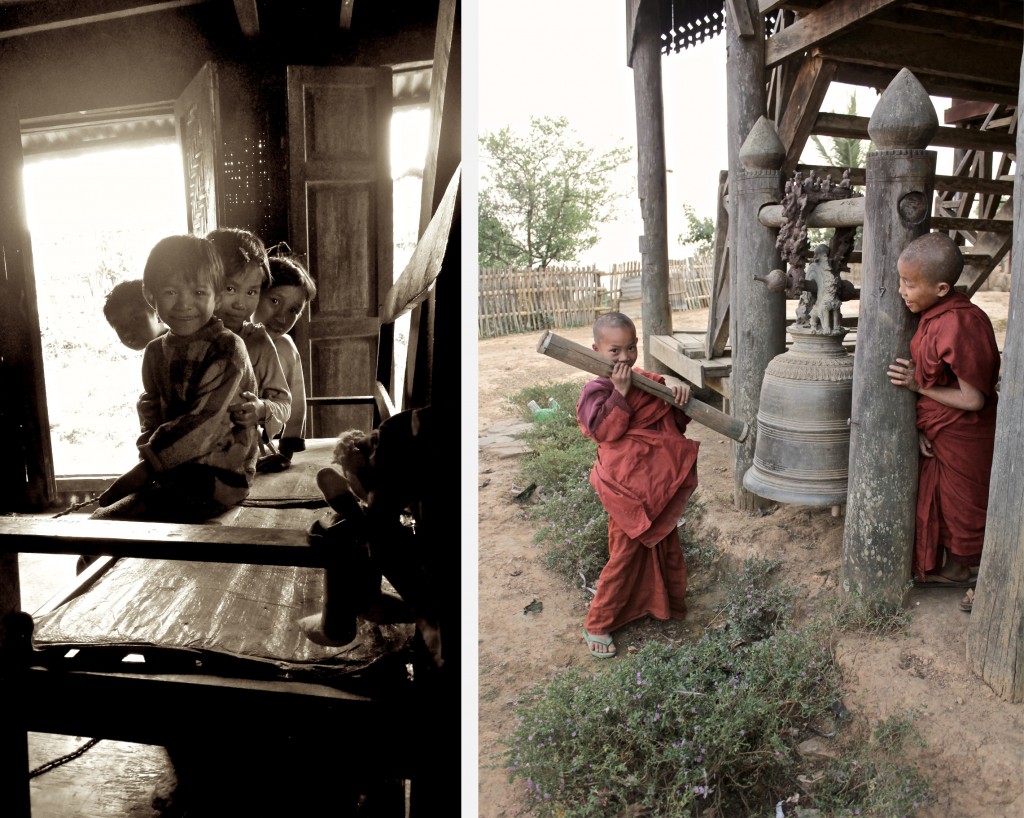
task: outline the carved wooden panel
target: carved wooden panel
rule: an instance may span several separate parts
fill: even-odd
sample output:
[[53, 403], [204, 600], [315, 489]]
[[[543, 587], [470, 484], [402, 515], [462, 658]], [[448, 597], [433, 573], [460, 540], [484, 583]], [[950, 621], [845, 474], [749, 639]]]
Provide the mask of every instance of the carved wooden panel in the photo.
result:
[[221, 164], [217, 80], [216, 67], [211, 63], [206, 63], [193, 79], [175, 103], [176, 130], [182, 151], [187, 199], [189, 231], [198, 235], [204, 235], [218, 226], [218, 196], [217, 173]]

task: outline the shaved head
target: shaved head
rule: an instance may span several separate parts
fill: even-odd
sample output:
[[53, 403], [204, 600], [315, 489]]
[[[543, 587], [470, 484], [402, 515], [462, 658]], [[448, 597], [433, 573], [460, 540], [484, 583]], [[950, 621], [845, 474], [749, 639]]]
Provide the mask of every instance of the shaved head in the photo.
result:
[[913, 267], [934, 284], [945, 283], [952, 289], [959, 278], [964, 266], [964, 261], [959, 247], [945, 232], [930, 232], [915, 239], [909, 243], [900, 255], [899, 262]]
[[593, 334], [595, 343], [600, 343], [601, 337], [607, 330], [614, 329], [628, 329], [636, 336], [636, 328], [634, 322], [626, 314], [619, 312], [611, 312], [602, 315], [597, 318], [593, 326]]

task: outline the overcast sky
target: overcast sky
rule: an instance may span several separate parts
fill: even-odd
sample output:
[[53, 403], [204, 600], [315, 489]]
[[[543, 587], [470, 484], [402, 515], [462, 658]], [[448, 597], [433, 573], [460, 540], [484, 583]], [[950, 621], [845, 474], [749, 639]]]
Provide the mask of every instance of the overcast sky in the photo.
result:
[[[482, 2], [475, 5], [477, 36], [466, 58], [476, 60], [476, 71], [467, 72], [466, 108], [475, 104], [475, 133], [508, 127], [526, 130], [531, 116], [565, 116], [582, 140], [603, 151], [621, 141], [636, 151], [636, 127], [632, 69], [626, 65], [626, 4], [620, 0], [520, 0], [514, 3]], [[718, 173], [727, 166], [726, 130], [725, 33], [693, 48], [661, 57], [668, 175], [668, 228], [670, 258], [684, 254], [674, 240], [686, 227], [682, 205], [691, 204], [699, 216], [715, 219]], [[604, 266], [620, 261], [639, 260], [638, 240], [643, 228], [635, 186], [636, 160], [626, 167], [619, 182], [630, 194], [622, 200], [620, 220], [603, 228], [604, 240], [582, 260]], [[821, 109], [844, 113], [852, 87], [835, 84]], [[857, 115], [869, 116], [878, 96], [871, 90], [857, 89]], [[467, 129], [464, 149], [468, 152], [475, 142]], [[474, 111], [467, 110], [467, 126], [472, 129]], [[809, 161], [819, 161], [812, 150], [804, 154]], [[946, 101], [937, 101], [940, 117]]]
[[[476, 119], [478, 133], [509, 127], [526, 130], [531, 116], [565, 116], [581, 140], [603, 151], [622, 141], [635, 151], [636, 127], [632, 70], [626, 64], [625, 3], [594, 0], [524, 0], [514, 3], [478, 3]], [[718, 170], [726, 164], [725, 129], [724, 36], [692, 50], [666, 56], [662, 60], [666, 125], [666, 156], [669, 173], [669, 244], [685, 226], [681, 205], [690, 203], [701, 216], [715, 217]], [[619, 184], [629, 187], [629, 195], [622, 200], [620, 221], [603, 229], [605, 238], [584, 261], [601, 265], [638, 259], [638, 238], [643, 229], [635, 187], [636, 161], [625, 167]]]

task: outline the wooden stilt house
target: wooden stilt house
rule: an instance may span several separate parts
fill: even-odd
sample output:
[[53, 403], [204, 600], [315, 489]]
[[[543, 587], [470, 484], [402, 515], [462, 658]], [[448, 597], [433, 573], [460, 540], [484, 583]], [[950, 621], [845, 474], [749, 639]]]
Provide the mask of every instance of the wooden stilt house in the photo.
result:
[[[819, 206], [811, 226], [863, 225], [863, 250], [852, 257], [862, 268], [851, 416], [849, 493], [844, 537], [843, 586], [849, 592], [875, 592], [890, 600], [901, 600], [908, 576], [917, 482], [912, 405], [886, 387], [885, 366], [895, 349], [906, 349], [912, 330], [897, 292], [896, 257], [910, 240], [927, 231], [945, 231], [960, 244], [967, 265], [957, 287], [971, 296], [1007, 254], [1011, 255], [1011, 282], [1021, 277], [1019, 121], [1024, 15], [1021, 3], [996, 0], [971, 3], [838, 0], [627, 0], [627, 61], [634, 71], [638, 113], [639, 187], [644, 206], [643, 305], [645, 362], [722, 395], [730, 412], [756, 428], [762, 378], [771, 359], [786, 350], [786, 301], [753, 277], [784, 266], [777, 240], [785, 183], [797, 173], [848, 177], [865, 191], [862, 199]], [[666, 292], [664, 171], [655, 158], [663, 149], [659, 59], [717, 35], [727, 40], [728, 165], [721, 176], [715, 247], [715, 282], [706, 339], [700, 345], [672, 332]], [[973, 611], [968, 657], [973, 668], [1004, 697], [1024, 699], [1024, 653], [1018, 625], [1024, 616], [1024, 564], [1021, 557], [1021, 480], [1011, 464], [1021, 459], [1021, 389], [1016, 380], [1024, 359], [1024, 338], [1014, 320], [1024, 295], [1012, 285], [985, 550], [977, 592], [989, 602]], [[873, 139], [865, 170], [802, 165], [805, 146], [812, 136]], [[883, 93], [872, 118], [821, 112], [822, 100], [834, 81]], [[735, 446], [735, 506], [749, 511], [765, 504], [741, 482], [754, 459], [756, 435]], [[934, 148], [955, 150], [954, 172], [936, 175]], [[930, 96], [951, 98], [941, 123], [929, 121]]]

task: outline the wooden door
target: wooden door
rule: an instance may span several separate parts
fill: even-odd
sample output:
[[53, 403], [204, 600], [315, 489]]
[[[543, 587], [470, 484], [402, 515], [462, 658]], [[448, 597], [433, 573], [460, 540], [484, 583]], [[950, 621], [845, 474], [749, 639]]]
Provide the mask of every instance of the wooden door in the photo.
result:
[[219, 200], [218, 169], [222, 167], [218, 78], [216, 66], [207, 62], [200, 70], [175, 102], [175, 129], [182, 152], [188, 212], [188, 230], [193, 234], [203, 236], [218, 226]]
[[0, 391], [5, 396], [0, 405], [0, 419], [7, 438], [0, 473], [0, 510], [37, 511], [54, 505], [56, 493], [43, 367], [43, 357], [32, 254], [23, 189], [23, 160], [19, 117], [15, 106], [7, 106], [0, 116]]
[[[381, 305], [392, 282], [392, 196], [389, 147], [392, 90], [390, 68], [288, 66], [287, 75], [289, 154], [289, 233], [293, 250], [304, 255], [319, 292], [294, 332], [310, 397], [372, 396], [375, 382]], [[307, 436], [329, 437], [351, 428], [370, 430], [373, 420], [372, 405], [312, 406], [307, 421]]]

